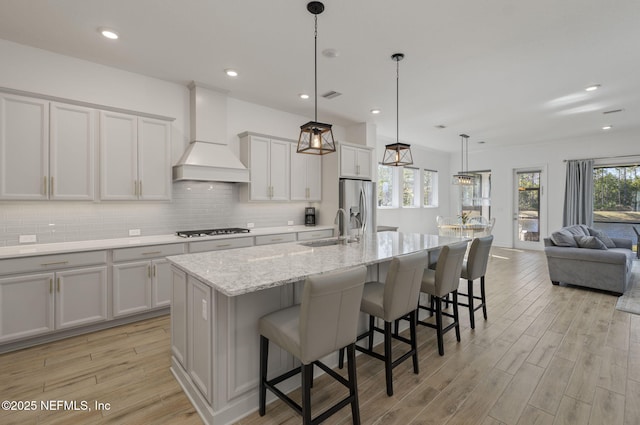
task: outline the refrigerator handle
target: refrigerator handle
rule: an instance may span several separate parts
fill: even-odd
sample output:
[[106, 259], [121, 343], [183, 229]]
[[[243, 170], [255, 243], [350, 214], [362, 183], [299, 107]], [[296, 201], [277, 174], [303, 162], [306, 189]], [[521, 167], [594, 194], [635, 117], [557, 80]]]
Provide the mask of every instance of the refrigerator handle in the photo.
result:
[[363, 188], [361, 188], [360, 191], [360, 209], [362, 218], [362, 222], [361, 226], [363, 235], [365, 232], [365, 230], [368, 223], [367, 222], [368, 211], [367, 210], [367, 201], [365, 192]]

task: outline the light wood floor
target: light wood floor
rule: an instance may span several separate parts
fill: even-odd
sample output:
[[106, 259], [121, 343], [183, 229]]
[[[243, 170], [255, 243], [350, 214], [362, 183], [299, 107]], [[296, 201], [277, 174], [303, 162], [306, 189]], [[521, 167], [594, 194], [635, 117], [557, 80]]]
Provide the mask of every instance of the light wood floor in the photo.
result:
[[[615, 310], [616, 297], [595, 291], [550, 285], [543, 253], [494, 248], [487, 275], [488, 321], [476, 312], [476, 331], [469, 330], [467, 313], [462, 309], [462, 342], [456, 343], [453, 331], [445, 336], [445, 357], [437, 354], [434, 330], [419, 326], [420, 374], [415, 376], [408, 361], [394, 370], [394, 397], [386, 397], [382, 362], [362, 355], [356, 360], [362, 424], [398, 425], [511, 424], [640, 425], [640, 317]], [[109, 411], [72, 412], [68, 411], [0, 412], [0, 424], [201, 424], [200, 420], [169, 371], [170, 344], [168, 316], [14, 352], [0, 356], [0, 400], [70, 400], [111, 403]], [[240, 421], [238, 425], [277, 424], [299, 424], [301, 419], [280, 401], [267, 406], [267, 415], [261, 418], [256, 413]], [[321, 376], [314, 385], [313, 400], [318, 409], [342, 395], [340, 386]], [[331, 424], [351, 424], [350, 410], [346, 408], [325, 423]]]

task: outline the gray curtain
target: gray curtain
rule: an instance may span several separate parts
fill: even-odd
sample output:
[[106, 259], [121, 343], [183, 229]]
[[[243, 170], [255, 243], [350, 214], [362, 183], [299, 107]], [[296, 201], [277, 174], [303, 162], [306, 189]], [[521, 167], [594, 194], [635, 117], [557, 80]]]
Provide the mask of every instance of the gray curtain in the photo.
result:
[[593, 162], [592, 158], [587, 160], [577, 160], [567, 161], [566, 172], [565, 199], [563, 222], [563, 226], [567, 226], [577, 224], [584, 224], [591, 227], [593, 223]]

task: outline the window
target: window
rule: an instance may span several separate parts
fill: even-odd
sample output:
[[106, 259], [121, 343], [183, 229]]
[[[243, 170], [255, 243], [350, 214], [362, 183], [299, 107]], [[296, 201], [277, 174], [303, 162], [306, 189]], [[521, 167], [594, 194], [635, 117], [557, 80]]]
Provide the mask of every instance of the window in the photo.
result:
[[378, 165], [378, 207], [394, 207], [394, 176], [393, 167], [382, 165]]
[[594, 167], [593, 172], [594, 191], [593, 198], [593, 213], [594, 227], [605, 232], [611, 237], [617, 237], [635, 240], [635, 235], [632, 227], [640, 222], [640, 165], [632, 164]]
[[438, 171], [423, 169], [423, 207], [438, 207]]
[[420, 187], [419, 170], [414, 168], [404, 167], [403, 170], [403, 181], [402, 204], [403, 207], [419, 207], [420, 205], [419, 199]]

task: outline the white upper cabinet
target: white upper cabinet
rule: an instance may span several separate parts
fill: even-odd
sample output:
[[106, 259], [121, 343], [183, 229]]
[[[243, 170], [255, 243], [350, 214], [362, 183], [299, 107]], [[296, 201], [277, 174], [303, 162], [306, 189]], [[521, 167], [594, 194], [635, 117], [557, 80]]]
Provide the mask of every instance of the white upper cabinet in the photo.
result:
[[361, 179], [372, 179], [372, 151], [370, 148], [362, 147], [358, 147], [351, 145], [340, 144], [340, 177], [356, 178]]
[[251, 181], [248, 185], [248, 199], [254, 201], [289, 201], [290, 180], [290, 142], [251, 135], [242, 137], [240, 149], [242, 162], [250, 169]]
[[96, 111], [92, 109], [73, 105], [57, 103], [51, 103], [50, 110], [49, 195], [49, 199], [72, 200], [93, 200], [95, 189], [95, 151], [96, 129]]
[[321, 201], [321, 155], [303, 154], [297, 153], [297, 145], [292, 143], [290, 147], [291, 151], [291, 194], [290, 199], [293, 201]]
[[167, 121], [143, 117], [139, 117], [138, 122], [138, 160], [139, 196], [141, 200], [169, 200], [171, 196], [171, 162], [170, 123]]
[[37, 200], [48, 199], [49, 179], [49, 101], [5, 94], [0, 94], [0, 198], [18, 200]]
[[0, 94], [0, 114], [1, 174], [0, 195], [1, 199], [26, 200], [93, 200], [95, 189], [95, 110], [79, 106], [52, 102], [40, 99]]
[[170, 132], [170, 126], [169, 122], [114, 112], [102, 111], [100, 115], [100, 128], [101, 200], [169, 200], [171, 195]]

